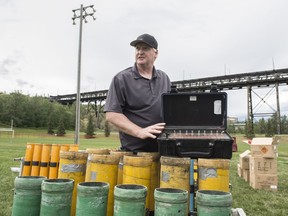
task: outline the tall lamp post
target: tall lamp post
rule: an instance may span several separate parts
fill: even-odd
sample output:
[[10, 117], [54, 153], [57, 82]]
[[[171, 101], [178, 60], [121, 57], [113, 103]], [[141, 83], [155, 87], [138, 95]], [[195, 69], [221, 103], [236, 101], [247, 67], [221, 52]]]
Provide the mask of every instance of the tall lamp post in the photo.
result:
[[[90, 5], [85, 7], [81, 4], [81, 7], [77, 9], [72, 10], [72, 11], [74, 14], [73, 18], [72, 16], [73, 24], [74, 25], [76, 25], [75, 20], [79, 18], [80, 20], [79, 40], [78, 59], [77, 81], [77, 88], [76, 107], [76, 116], [75, 129], [75, 133], [74, 144], [79, 144], [79, 140], [80, 122], [80, 94], [81, 66], [81, 58], [82, 38], [82, 26], [83, 20], [87, 23], [86, 17], [91, 16], [95, 21], [94, 13], [96, 12], [94, 8], [94, 5]], [[80, 11], [80, 15], [76, 16], [78, 15], [75, 13], [79, 13]]]

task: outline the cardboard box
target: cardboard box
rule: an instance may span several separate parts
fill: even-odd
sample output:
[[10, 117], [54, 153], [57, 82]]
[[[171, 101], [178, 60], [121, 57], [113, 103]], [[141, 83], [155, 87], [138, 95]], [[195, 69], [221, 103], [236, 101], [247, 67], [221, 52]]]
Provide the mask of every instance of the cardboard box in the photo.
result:
[[247, 150], [245, 151], [239, 155], [239, 159], [240, 167], [243, 169], [249, 170], [249, 160], [250, 150]]
[[253, 138], [251, 142], [252, 146], [253, 144], [257, 144], [270, 145], [275, 144], [275, 141], [273, 137], [262, 137], [258, 138]]
[[255, 157], [273, 158], [277, 158], [278, 156], [278, 154], [277, 145], [262, 145], [258, 144], [252, 145], [252, 143], [250, 147], [251, 151], [251, 155]]
[[273, 138], [253, 138], [250, 146], [251, 154], [254, 157], [258, 157], [273, 158], [277, 158], [278, 156], [278, 151], [277, 147], [278, 147], [276, 140]]
[[249, 183], [252, 188], [257, 189], [263, 189], [269, 191], [277, 191], [278, 189], [278, 178], [277, 174], [254, 174], [250, 176], [250, 183]]
[[252, 175], [251, 173], [256, 174], [277, 174], [277, 159], [271, 158], [254, 157], [250, 156], [249, 160], [250, 160], [250, 175]]
[[237, 167], [238, 175], [239, 177], [243, 177], [243, 170], [238, 162]]
[[244, 171], [243, 169], [243, 178], [246, 182], [250, 182], [250, 170], [245, 169]]

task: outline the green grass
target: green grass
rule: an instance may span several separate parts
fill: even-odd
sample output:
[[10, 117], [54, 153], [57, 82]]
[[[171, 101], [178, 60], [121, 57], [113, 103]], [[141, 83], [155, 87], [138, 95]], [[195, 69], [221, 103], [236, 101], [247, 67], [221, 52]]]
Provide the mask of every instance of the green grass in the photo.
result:
[[254, 189], [249, 186], [249, 183], [245, 182], [242, 178], [238, 177], [237, 170], [237, 164], [239, 161], [239, 154], [248, 149], [250, 149], [248, 144], [241, 142], [244, 138], [238, 136], [237, 139], [238, 148], [238, 152], [234, 152], [230, 167], [230, 181], [232, 185], [232, 189], [233, 205], [234, 208], [243, 208], [246, 214], [252, 216], [283, 216], [288, 215], [288, 180], [287, 182], [288, 175], [287, 171], [288, 159], [288, 136], [282, 136], [280, 142], [278, 150], [280, 156], [277, 158], [278, 172], [278, 192], [269, 192], [267, 191]]
[[[243, 208], [245, 212], [248, 216], [283, 216], [288, 215], [288, 174], [287, 170], [288, 160], [288, 136], [281, 137], [279, 148], [278, 167], [278, 192], [269, 192], [262, 190], [257, 190], [250, 187], [248, 183], [238, 176], [237, 171], [237, 164], [239, 161], [239, 154], [248, 149], [250, 146], [242, 141], [246, 138], [236, 134], [238, 147], [238, 152], [234, 152], [231, 160], [230, 171], [230, 182], [232, 186], [233, 208]], [[13, 193], [14, 181], [16, 174], [11, 172], [10, 167], [19, 166], [19, 162], [13, 161], [13, 158], [22, 157], [24, 156], [27, 143], [34, 143], [51, 144], [56, 143], [60, 144], [69, 143], [73, 143], [74, 137], [74, 133], [68, 131], [65, 137], [59, 137], [47, 135], [45, 130], [19, 129], [15, 129], [15, 139], [11, 139], [11, 134], [7, 133], [0, 133], [0, 216], [10, 216], [13, 202]], [[115, 148], [119, 146], [119, 139], [117, 134], [113, 134], [108, 138], [104, 137], [103, 132], [97, 132], [97, 137], [94, 139], [84, 139], [81, 133], [79, 147], [83, 150], [87, 148]]]
[[[46, 130], [17, 129], [15, 131], [15, 138], [11, 138], [11, 133], [4, 133], [0, 132], [0, 216], [10, 216], [12, 212], [14, 180], [17, 175], [10, 170], [10, 167], [19, 167], [20, 163], [13, 160], [14, 158], [25, 157], [26, 143], [59, 144], [74, 144], [74, 133], [68, 131], [65, 137], [59, 137], [46, 134]], [[114, 133], [108, 138], [103, 135], [103, 133], [99, 132], [95, 139], [83, 139], [84, 135], [80, 133], [80, 142], [79, 149], [83, 150], [87, 148], [115, 148], [119, 146], [119, 141], [118, 134]]]

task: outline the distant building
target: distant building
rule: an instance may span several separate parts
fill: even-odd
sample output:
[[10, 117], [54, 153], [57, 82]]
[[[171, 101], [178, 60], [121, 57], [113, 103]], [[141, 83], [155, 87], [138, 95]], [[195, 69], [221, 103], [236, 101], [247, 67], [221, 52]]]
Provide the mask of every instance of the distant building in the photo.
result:
[[238, 117], [227, 117], [227, 124], [230, 125], [234, 125], [236, 130], [239, 129], [244, 129], [245, 127], [245, 122], [240, 122], [238, 121]]
[[238, 117], [227, 117], [227, 124], [230, 124], [228, 125], [238, 123]]

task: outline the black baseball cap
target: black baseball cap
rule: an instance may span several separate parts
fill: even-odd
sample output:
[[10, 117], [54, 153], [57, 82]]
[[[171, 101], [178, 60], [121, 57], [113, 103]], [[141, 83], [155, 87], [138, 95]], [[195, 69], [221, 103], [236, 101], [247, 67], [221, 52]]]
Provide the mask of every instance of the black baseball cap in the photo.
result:
[[156, 40], [152, 35], [147, 34], [143, 34], [139, 36], [138, 35], [137, 39], [131, 42], [130, 45], [135, 47], [137, 44], [141, 42], [146, 44], [151, 47], [156, 49], [157, 51], [158, 45], [158, 44]]

